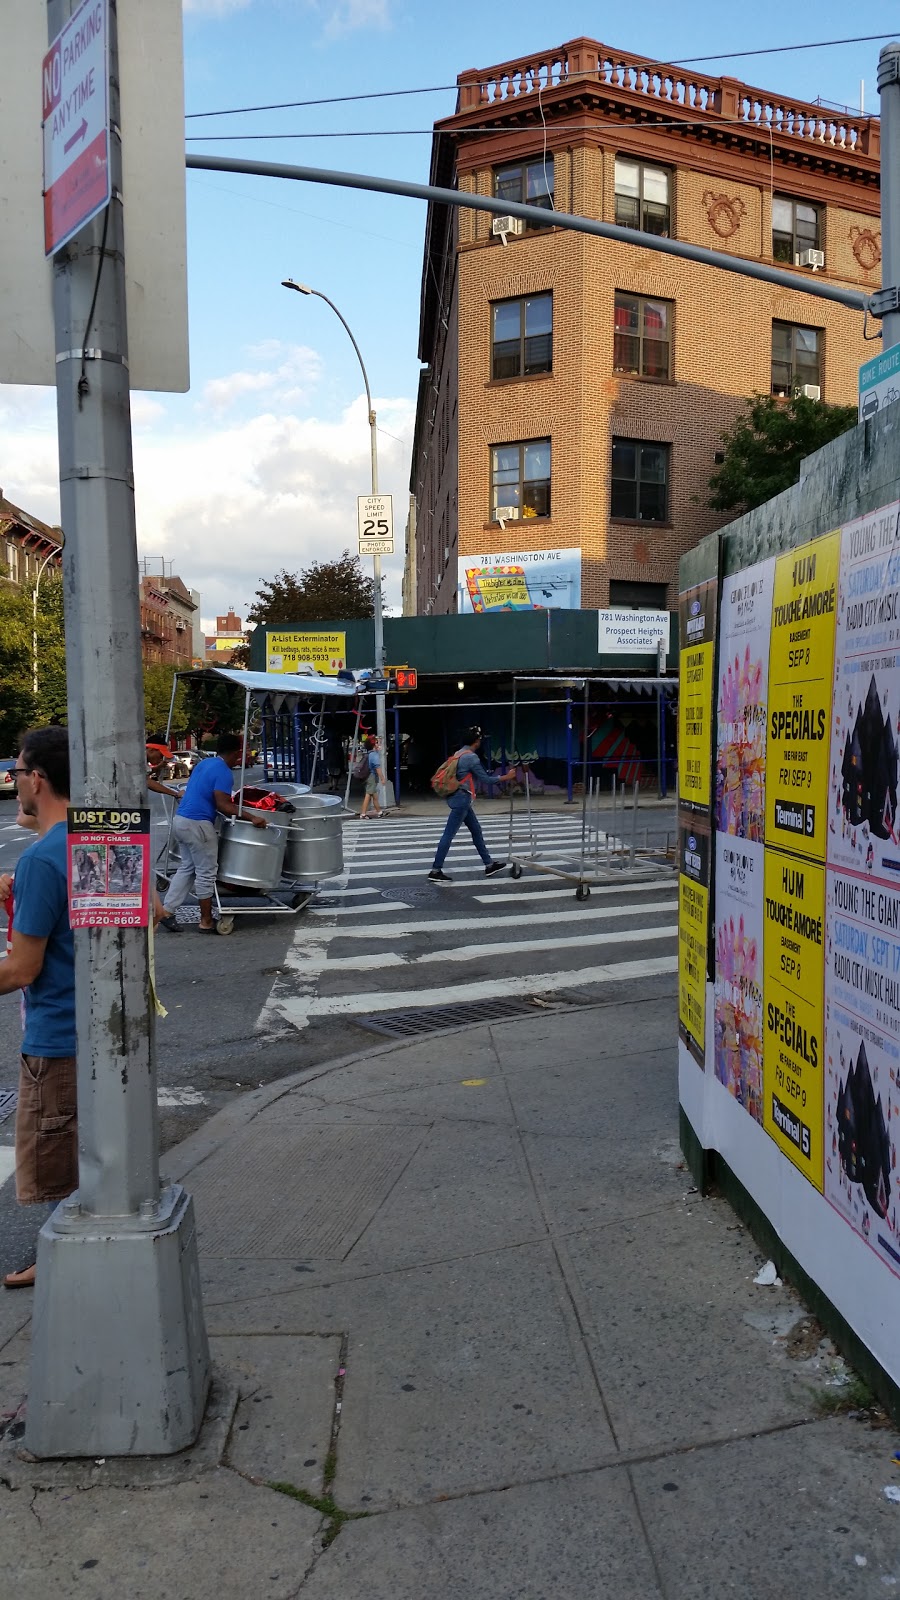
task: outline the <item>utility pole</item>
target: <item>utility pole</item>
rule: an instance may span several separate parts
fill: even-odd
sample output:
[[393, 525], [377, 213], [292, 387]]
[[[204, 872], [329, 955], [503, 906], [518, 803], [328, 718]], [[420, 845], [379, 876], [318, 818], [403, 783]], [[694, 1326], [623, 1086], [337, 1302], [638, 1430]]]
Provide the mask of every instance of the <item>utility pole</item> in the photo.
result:
[[872, 310], [882, 316], [883, 351], [900, 343], [900, 42], [894, 41], [883, 47], [879, 55], [877, 83], [881, 101], [881, 156], [882, 256], [882, 289], [872, 295]]
[[[39, 1457], [168, 1454], [192, 1444], [199, 1430], [209, 1385], [209, 1354], [202, 1308], [191, 1196], [176, 1184], [160, 1190], [154, 1028], [146, 928], [95, 928], [75, 931], [78, 1073], [79, 1189], [53, 1213], [39, 1236], [25, 1443]], [[108, 0], [111, 203], [54, 256], [54, 303], [69, 734], [73, 804], [147, 806], [125, 287], [125, 249], [115, 0]], [[75, 9], [78, 0], [48, 0], [48, 38], [52, 43]]]
[[[380, 553], [376, 552], [373, 557], [374, 599], [375, 671], [382, 680], [385, 675], [381, 559]], [[376, 729], [381, 755], [380, 770], [385, 781], [379, 787], [378, 798], [379, 810], [385, 809], [387, 801], [386, 785], [387, 777], [386, 699], [384, 691], [376, 692]], [[371, 491], [373, 496], [378, 494], [377, 430], [376, 415], [372, 405], [367, 376], [364, 368], [371, 440]]]

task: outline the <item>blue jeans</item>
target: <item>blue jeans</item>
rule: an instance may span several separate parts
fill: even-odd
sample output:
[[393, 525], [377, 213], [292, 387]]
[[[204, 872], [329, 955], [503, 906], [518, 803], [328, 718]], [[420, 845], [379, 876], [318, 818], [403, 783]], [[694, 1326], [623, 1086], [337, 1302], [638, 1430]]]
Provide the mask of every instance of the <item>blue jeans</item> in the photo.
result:
[[473, 802], [468, 790], [459, 790], [448, 798], [449, 815], [436, 852], [432, 870], [439, 870], [443, 865], [452, 843], [463, 822], [471, 833], [475, 847], [486, 866], [490, 864], [492, 859], [486, 845], [474, 808]]

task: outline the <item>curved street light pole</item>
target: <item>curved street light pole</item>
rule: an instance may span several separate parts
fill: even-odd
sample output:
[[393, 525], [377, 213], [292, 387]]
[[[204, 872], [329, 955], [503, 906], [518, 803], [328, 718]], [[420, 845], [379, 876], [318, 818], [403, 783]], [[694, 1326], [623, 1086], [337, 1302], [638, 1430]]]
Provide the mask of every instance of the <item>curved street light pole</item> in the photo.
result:
[[[352, 330], [336, 304], [322, 292], [289, 279], [282, 282], [282, 286], [300, 293], [320, 298], [331, 308], [343, 326], [353, 346], [361, 369], [366, 395], [370, 433], [371, 467], [371, 494], [378, 495], [377, 425], [368, 376], [362, 355]], [[375, 669], [379, 676], [384, 677], [384, 640], [381, 579], [381, 556], [377, 553], [373, 555], [374, 575], [374, 605]], [[383, 692], [376, 694], [376, 729], [382, 761], [381, 772], [386, 778], [387, 770], [386, 708], [385, 696]], [[379, 788], [378, 801], [380, 810], [386, 806], [386, 791], [383, 783]]]
[[32, 592], [33, 612], [32, 653], [32, 679], [33, 693], [36, 698], [38, 691], [38, 629], [37, 631], [39, 589], [42, 576], [49, 562], [59, 555], [59, 551], [51, 550], [41, 563], [39, 567]]

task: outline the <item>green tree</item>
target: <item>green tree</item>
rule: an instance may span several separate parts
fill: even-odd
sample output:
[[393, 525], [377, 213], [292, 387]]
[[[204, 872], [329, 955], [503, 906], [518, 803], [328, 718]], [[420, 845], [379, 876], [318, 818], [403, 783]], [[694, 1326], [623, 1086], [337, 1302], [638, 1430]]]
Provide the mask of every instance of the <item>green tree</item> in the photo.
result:
[[[165, 664], [151, 664], [143, 668], [143, 692], [146, 735], [148, 739], [160, 739], [164, 737], [169, 717], [175, 668]], [[172, 711], [172, 736], [185, 732], [188, 724], [188, 699], [183, 681], [178, 686]]]
[[375, 581], [364, 573], [359, 556], [346, 549], [338, 560], [327, 562], [316, 562], [293, 575], [283, 569], [270, 580], [261, 582], [247, 614], [248, 622], [257, 625], [291, 625], [296, 623], [368, 618], [374, 616]]
[[62, 597], [62, 584], [60, 578], [47, 576], [41, 584], [37, 622], [37, 645], [38, 693], [33, 691], [33, 604], [31, 591], [6, 583], [0, 584], [0, 751], [5, 755], [14, 752], [19, 735], [29, 726], [47, 722], [54, 718], [64, 719], [66, 712], [66, 684]]
[[187, 727], [197, 736], [199, 744], [222, 732], [239, 732], [243, 730], [244, 707], [244, 695], [239, 687], [215, 676], [211, 670], [197, 672], [187, 681], [185, 691], [185, 720]]
[[743, 411], [723, 434], [724, 460], [709, 479], [709, 506], [716, 511], [732, 511], [739, 514], [756, 507], [799, 482], [801, 461], [857, 423], [857, 407], [831, 405], [799, 395], [786, 399], [760, 394], [748, 400]]

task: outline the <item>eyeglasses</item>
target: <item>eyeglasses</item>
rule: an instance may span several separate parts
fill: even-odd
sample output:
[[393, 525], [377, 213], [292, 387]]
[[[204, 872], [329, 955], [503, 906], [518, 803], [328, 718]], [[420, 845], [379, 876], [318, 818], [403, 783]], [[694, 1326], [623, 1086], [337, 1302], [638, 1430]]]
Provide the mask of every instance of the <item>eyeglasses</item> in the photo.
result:
[[31, 775], [31, 769], [15, 767], [13, 770], [13, 777], [17, 778], [24, 775]]

